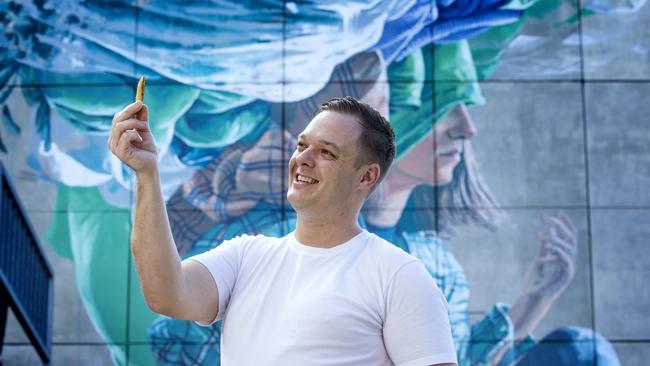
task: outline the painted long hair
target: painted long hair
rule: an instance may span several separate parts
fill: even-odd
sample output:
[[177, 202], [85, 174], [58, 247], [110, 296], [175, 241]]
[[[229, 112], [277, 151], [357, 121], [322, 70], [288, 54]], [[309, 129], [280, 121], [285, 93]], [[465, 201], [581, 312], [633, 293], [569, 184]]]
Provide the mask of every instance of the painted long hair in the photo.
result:
[[496, 200], [485, 183], [480, 171], [470, 142], [466, 140], [461, 160], [454, 170], [451, 182], [440, 186], [432, 186], [428, 184], [424, 184], [417, 187], [412, 191], [408, 201], [406, 207], [431, 207], [435, 209], [415, 210], [406, 210], [400, 219], [398, 226], [405, 231], [434, 230], [444, 236], [452, 235], [455, 227], [466, 225], [478, 225], [492, 231], [496, 230], [499, 223], [505, 217], [505, 213], [499, 206]]

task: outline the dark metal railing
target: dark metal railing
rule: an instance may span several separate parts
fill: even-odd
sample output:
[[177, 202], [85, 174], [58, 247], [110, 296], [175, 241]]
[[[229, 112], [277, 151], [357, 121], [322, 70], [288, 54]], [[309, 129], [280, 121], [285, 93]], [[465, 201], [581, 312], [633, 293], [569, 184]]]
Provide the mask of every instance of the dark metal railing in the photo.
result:
[[52, 324], [53, 283], [53, 272], [45, 256], [36, 234], [9, 178], [1, 162], [0, 165], [0, 355], [4, 339], [8, 309], [10, 307], [44, 364], [49, 364], [51, 357]]

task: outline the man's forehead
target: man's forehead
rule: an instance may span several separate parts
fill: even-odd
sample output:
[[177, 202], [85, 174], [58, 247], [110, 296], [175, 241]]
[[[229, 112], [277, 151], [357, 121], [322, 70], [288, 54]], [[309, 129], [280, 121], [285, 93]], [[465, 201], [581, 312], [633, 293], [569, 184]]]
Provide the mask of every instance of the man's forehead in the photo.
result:
[[342, 148], [342, 145], [350, 144], [355, 145], [360, 134], [361, 128], [359, 123], [354, 116], [328, 111], [323, 111], [314, 117], [299, 136], [306, 138], [314, 138], [327, 141], [335, 144]]

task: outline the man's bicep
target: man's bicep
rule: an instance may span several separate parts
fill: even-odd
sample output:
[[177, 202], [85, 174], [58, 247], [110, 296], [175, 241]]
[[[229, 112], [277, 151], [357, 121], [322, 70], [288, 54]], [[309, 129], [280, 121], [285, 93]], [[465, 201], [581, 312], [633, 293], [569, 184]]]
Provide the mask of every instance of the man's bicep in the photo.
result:
[[217, 316], [219, 309], [219, 298], [218, 287], [210, 271], [201, 262], [190, 259], [182, 261], [182, 269], [185, 281], [186, 290], [184, 295], [185, 299], [183, 299], [185, 318], [207, 324], [211, 323]]
[[386, 312], [384, 326], [384, 342], [390, 357], [396, 365], [414, 363], [428, 365], [448, 364], [456, 362], [456, 356], [451, 334], [446, 301], [434, 281], [429, 275], [421, 262], [411, 262], [400, 269], [392, 280], [387, 293]]
[[240, 263], [242, 262], [241, 251], [241, 245], [252, 238], [248, 236], [244, 235], [224, 242], [210, 250], [191, 257], [182, 262], [185, 283], [182, 302], [189, 315], [183, 318], [196, 321], [201, 325], [210, 325], [222, 316], [227, 307], [240, 270]]

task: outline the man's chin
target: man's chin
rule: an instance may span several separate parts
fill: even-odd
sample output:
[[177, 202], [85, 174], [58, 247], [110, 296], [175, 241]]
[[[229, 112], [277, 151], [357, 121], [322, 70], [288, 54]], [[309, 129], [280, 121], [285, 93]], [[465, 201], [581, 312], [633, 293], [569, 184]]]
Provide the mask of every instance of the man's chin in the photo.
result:
[[304, 207], [308, 205], [308, 199], [305, 197], [300, 197], [304, 195], [299, 192], [297, 192], [290, 188], [288, 191], [287, 196], [287, 200], [294, 210], [297, 210]]
[[289, 188], [286, 198], [290, 205], [295, 209], [297, 199], [296, 194], [291, 188]]

